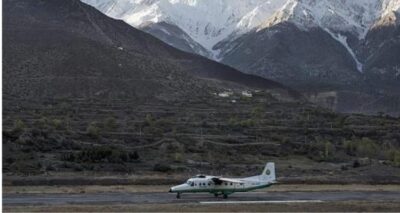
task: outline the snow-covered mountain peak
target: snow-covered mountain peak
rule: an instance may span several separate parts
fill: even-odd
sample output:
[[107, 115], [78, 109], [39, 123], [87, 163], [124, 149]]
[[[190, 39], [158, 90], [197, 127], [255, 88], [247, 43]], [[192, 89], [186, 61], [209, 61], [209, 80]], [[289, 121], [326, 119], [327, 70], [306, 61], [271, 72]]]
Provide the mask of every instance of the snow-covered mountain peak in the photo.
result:
[[400, 0], [81, 0], [84, 2], [94, 6], [106, 14], [114, 18], [123, 20], [133, 26], [139, 28], [156, 23], [165, 23], [179, 27], [193, 40], [210, 52], [208, 56], [213, 55], [217, 59], [218, 51], [213, 50], [216, 44], [227, 39], [232, 39], [254, 29], [258, 30], [278, 24], [285, 21], [292, 22], [301, 29], [306, 30], [315, 27], [319, 27], [336, 36], [350, 34], [361, 40], [365, 38], [369, 30], [381, 19], [389, 15], [393, 16], [393, 12], [399, 12]]
[[259, 28], [269, 27], [284, 21], [288, 21], [294, 23], [300, 28], [306, 30], [313, 27], [319, 27], [323, 29], [328, 29], [332, 32], [339, 33], [348, 33], [352, 34], [360, 39], [364, 39], [371, 26], [382, 16], [387, 13], [398, 10], [400, 2], [399, 0], [359, 0], [355, 1], [341, 0], [288, 0], [284, 7], [262, 25]]
[[205, 0], [81, 0], [84, 2], [92, 5], [111, 17], [123, 20], [135, 27], [139, 27], [144, 23], [157, 23], [164, 22], [178, 26], [197, 42], [212, 52], [213, 46], [233, 33], [243, 33], [259, 25], [283, 5], [284, 1], [280, 0]]

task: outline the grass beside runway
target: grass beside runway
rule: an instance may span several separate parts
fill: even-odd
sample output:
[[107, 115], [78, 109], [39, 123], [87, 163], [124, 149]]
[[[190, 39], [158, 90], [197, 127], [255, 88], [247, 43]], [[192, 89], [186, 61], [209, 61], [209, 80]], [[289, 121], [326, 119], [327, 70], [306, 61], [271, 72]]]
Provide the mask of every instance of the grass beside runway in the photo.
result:
[[153, 204], [131, 205], [72, 205], [50, 206], [3, 206], [3, 211], [6, 212], [83, 212], [160, 212], [215, 212], [264, 212], [398, 212], [400, 208], [400, 203], [396, 202], [375, 202], [353, 201], [345, 201], [343, 202], [333, 202], [311, 203], [287, 203], [249, 204], [240, 204], [236, 205], [224, 204], [211, 205], [191, 204]]

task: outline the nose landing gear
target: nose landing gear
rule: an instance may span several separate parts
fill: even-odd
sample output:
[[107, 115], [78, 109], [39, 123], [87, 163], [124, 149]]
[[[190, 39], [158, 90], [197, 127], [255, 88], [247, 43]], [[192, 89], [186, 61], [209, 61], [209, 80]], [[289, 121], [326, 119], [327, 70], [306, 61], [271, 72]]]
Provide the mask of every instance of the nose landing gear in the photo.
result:
[[177, 193], [176, 198], [179, 199], [181, 198], [181, 194], [179, 193]]

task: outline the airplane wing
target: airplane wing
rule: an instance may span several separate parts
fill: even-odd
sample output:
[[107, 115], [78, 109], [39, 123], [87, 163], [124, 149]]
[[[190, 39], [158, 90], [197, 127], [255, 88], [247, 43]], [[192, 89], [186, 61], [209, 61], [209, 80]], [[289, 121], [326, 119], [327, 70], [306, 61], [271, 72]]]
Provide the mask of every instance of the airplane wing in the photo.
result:
[[222, 182], [237, 183], [243, 183], [245, 182], [235, 179], [225, 178], [219, 177], [215, 177], [211, 179], [213, 180], [212, 181], [216, 184], [218, 185], [224, 183]]

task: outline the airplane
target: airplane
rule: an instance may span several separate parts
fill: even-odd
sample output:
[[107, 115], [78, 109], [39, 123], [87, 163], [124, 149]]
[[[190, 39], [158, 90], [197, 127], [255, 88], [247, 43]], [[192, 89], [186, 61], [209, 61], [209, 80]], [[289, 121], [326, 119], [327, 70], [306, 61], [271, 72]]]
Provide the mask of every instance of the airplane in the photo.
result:
[[268, 187], [276, 183], [275, 167], [275, 163], [267, 163], [261, 175], [244, 178], [227, 178], [215, 176], [198, 175], [194, 177], [189, 179], [186, 183], [176, 186], [172, 187], [169, 191], [169, 193], [177, 193], [176, 198], [179, 199], [181, 198], [181, 194], [186, 193], [209, 193], [214, 194], [215, 197], [222, 195], [224, 199], [228, 199], [228, 195], [238, 192], [246, 192], [254, 190]]

